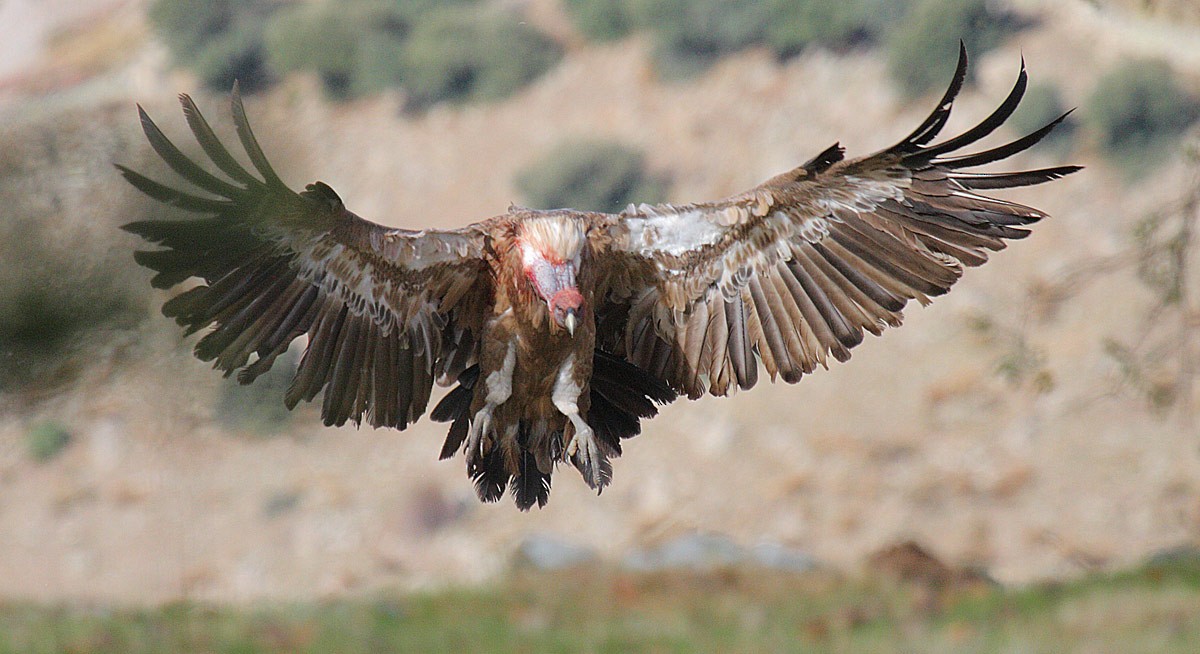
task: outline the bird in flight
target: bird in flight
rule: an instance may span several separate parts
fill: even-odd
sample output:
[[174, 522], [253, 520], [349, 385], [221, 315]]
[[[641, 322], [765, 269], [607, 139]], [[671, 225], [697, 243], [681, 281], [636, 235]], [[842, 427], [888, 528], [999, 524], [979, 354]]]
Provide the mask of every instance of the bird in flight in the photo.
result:
[[951, 85], [931, 115], [898, 144], [870, 156], [847, 161], [836, 143], [806, 163], [731, 198], [691, 204], [632, 205], [618, 214], [511, 207], [505, 213], [453, 231], [386, 228], [357, 216], [321, 181], [295, 193], [277, 176], [252, 133], [235, 86], [231, 114], [251, 171], [228, 151], [187, 95], [180, 96], [186, 121], [214, 170], [204, 168], [183, 154], [139, 107], [141, 123], [151, 146], [172, 170], [196, 188], [183, 192], [118, 165], [126, 180], [154, 199], [195, 215], [189, 219], [151, 219], [123, 226], [162, 249], [135, 252], [136, 261], [156, 272], [151, 284], [165, 290], [197, 277], [201, 281], [165, 302], [162, 312], [192, 333], [208, 329], [195, 346], [196, 356], [246, 384], [265, 373], [294, 340], [305, 336], [307, 344], [284, 400], [288, 408], [319, 397], [325, 425], [361, 424], [404, 429], [425, 413], [434, 383], [452, 387], [432, 411], [432, 420], [450, 423], [440, 458], [462, 453], [480, 499], [497, 502], [508, 490], [521, 510], [546, 503], [556, 465], [569, 461], [597, 492], [611, 482], [611, 460], [661, 405], [686, 397], [723, 396], [755, 386], [761, 373], [793, 383], [832, 360], [845, 361], [865, 334], [900, 325], [905, 304], [946, 293], [967, 266], [977, 266], [1046, 215], [1040, 210], [983, 195], [986, 191], [1043, 183], [1080, 170], [1072, 165], [1012, 172], [970, 171], [1034, 146], [1067, 116], [1003, 146], [962, 153], [1011, 117], [1027, 86], [1024, 64], [1010, 94], [990, 116], [958, 136], [934, 143], [966, 78], [967, 56], [963, 47]]

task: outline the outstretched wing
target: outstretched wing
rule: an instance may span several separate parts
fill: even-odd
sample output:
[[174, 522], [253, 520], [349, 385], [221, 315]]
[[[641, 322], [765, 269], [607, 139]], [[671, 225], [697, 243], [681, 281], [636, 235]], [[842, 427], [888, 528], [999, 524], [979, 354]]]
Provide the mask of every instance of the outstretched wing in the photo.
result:
[[970, 155], [957, 152], [991, 133], [1013, 113], [1028, 84], [1024, 64], [1014, 88], [1000, 107], [977, 126], [956, 137], [929, 146], [947, 120], [966, 73], [966, 51], [961, 49], [957, 72], [937, 109], [907, 138], [887, 150], [854, 161], [842, 161], [842, 149], [835, 145], [800, 167], [740, 195], [712, 203], [631, 207], [610, 222], [612, 269], [618, 270], [602, 314], [618, 326], [610, 346], [691, 397], [728, 394], [734, 387], [751, 388], [758, 379], [758, 358], [770, 376], [794, 382], [832, 357], [843, 362], [866, 331], [878, 335], [886, 325], [899, 326], [905, 304], [945, 293], [967, 267], [985, 263], [988, 251], [1004, 249], [1006, 240], [1026, 237], [1026, 225], [1045, 217], [1036, 209], [980, 195], [977, 191], [1032, 185], [1056, 179], [1080, 169], [1074, 165], [1010, 173], [970, 172], [964, 170], [1003, 159], [1033, 146], [1066, 117], [1006, 145]]
[[373, 425], [404, 428], [424, 412], [435, 375], [455, 375], [470, 362], [482, 312], [478, 304], [492, 284], [483, 264], [484, 233], [482, 223], [457, 231], [414, 231], [388, 228], [363, 220], [346, 209], [334, 191], [319, 181], [298, 194], [287, 188], [270, 166], [251, 131], [236, 87], [232, 99], [233, 116], [242, 146], [261, 179], [247, 171], [220, 142], [189, 96], [180, 97], [188, 124], [206, 155], [228, 179], [212, 174], [180, 152], [139, 106], [143, 129], [154, 150], [177, 173], [201, 192], [186, 192], [165, 186], [122, 166], [117, 167], [129, 182], [154, 199], [197, 215], [189, 220], [159, 219], [130, 223], [123, 228], [167, 249], [136, 252], [137, 262], [157, 272], [151, 284], [168, 289], [196, 276], [204, 282], [164, 303], [163, 312], [191, 332], [213, 327], [195, 346], [195, 355], [247, 384], [266, 371], [297, 337], [308, 335], [308, 344], [285, 400], [289, 408], [324, 391], [322, 415], [327, 426], [366, 419]]

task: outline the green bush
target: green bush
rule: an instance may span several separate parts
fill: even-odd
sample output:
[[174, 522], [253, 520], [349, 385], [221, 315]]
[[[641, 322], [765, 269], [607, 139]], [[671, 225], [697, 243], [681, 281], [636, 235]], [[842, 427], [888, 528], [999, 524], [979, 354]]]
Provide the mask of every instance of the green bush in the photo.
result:
[[821, 0], [567, 0], [566, 7], [575, 24], [584, 35], [599, 40], [619, 38], [634, 30], [647, 30], [654, 34], [658, 64], [664, 74], [676, 77], [691, 75], [706, 68], [722, 56], [756, 45], [768, 47], [781, 58], [791, 56], [810, 46], [843, 49], [876, 41], [889, 25], [904, 15], [912, 0], [844, 0], [840, 2]]
[[351, 95], [360, 59], [359, 52], [360, 40], [374, 37], [360, 12], [353, 6], [341, 7], [333, 3], [300, 4], [277, 17], [266, 31], [268, 58], [272, 68], [281, 72], [300, 70], [312, 70], [318, 73], [328, 94], [334, 98], [345, 98]]
[[976, 58], [1003, 42], [1007, 36], [1021, 27], [1021, 21], [1016, 15], [997, 7], [995, 2], [987, 0], [922, 0], [891, 33], [887, 43], [889, 66], [892, 77], [906, 96], [913, 97], [944, 88], [953, 72], [960, 39], [964, 42], [970, 54]]
[[651, 28], [655, 31], [656, 54], [660, 71], [670, 77], [685, 77], [702, 71], [722, 56], [765, 41], [766, 28], [771, 16], [771, 8], [768, 3], [746, 0], [628, 0], [630, 15], [635, 25]]
[[0, 121], [0, 249], [0, 393], [20, 390], [19, 402], [35, 401], [73, 378], [98, 358], [118, 353], [114, 346], [130, 342], [138, 326], [149, 317], [150, 290], [146, 276], [132, 260], [130, 244], [115, 225], [146, 217], [147, 208], [113, 169], [112, 162], [132, 163], [134, 148], [145, 147], [135, 122], [126, 113], [95, 106], [56, 109], [44, 102], [39, 110]]
[[405, 45], [410, 34], [430, 10], [456, 4], [473, 4], [475, 0], [450, 0], [440, 3], [433, 0], [353, 0], [346, 2], [318, 1], [299, 4], [279, 14], [267, 29], [266, 39], [271, 67], [281, 72], [310, 70], [318, 73], [328, 94], [335, 99], [345, 99], [399, 86], [404, 78], [403, 62]]
[[276, 0], [155, 0], [149, 9], [149, 20], [171, 51], [176, 64], [194, 71], [205, 85], [220, 91], [228, 91], [235, 80], [239, 80], [244, 90], [252, 90], [266, 84], [271, 77], [265, 62], [264, 27], [268, 18], [281, 4]]
[[536, 78], [559, 61], [560, 49], [543, 34], [523, 23], [515, 12], [479, 7], [474, 0], [404, 2], [375, 0], [358, 0], [343, 3], [323, 2], [299, 5], [279, 15], [266, 32], [271, 65], [281, 71], [316, 70], [331, 98], [343, 99], [399, 87], [406, 89], [411, 107], [418, 109], [440, 101], [494, 100], [502, 98]]
[[626, 36], [637, 27], [629, 10], [629, 0], [564, 0], [564, 7], [578, 30], [585, 36], [591, 39], [602, 41], [617, 39]]
[[[115, 249], [103, 254], [85, 249], [74, 237], [56, 234], [56, 217], [38, 212], [34, 202], [25, 205], [20, 199], [5, 206], [13, 213], [0, 222], [0, 393], [35, 383], [43, 390], [70, 378], [86, 356], [87, 347], [99, 341], [98, 336], [136, 327], [147, 315], [148, 290], [126, 254]], [[13, 200], [17, 195], [7, 193], [0, 180], [0, 199]]]
[[1200, 118], [1200, 102], [1181, 88], [1169, 66], [1161, 61], [1128, 60], [1109, 72], [1099, 80], [1087, 103], [1087, 122], [1096, 134], [1104, 151], [1118, 161], [1134, 166], [1159, 157], [1181, 133]]
[[452, 7], [429, 12], [414, 29], [404, 50], [403, 65], [403, 84], [411, 103], [418, 108], [443, 100], [460, 101], [480, 100], [487, 101], [502, 99], [538, 77], [556, 64], [561, 56], [561, 49], [545, 35], [521, 21], [518, 14], [508, 11], [481, 11], [469, 8]]
[[36, 462], [43, 463], [55, 458], [71, 441], [71, 434], [66, 428], [57, 422], [46, 421], [34, 425], [26, 434], [26, 446], [29, 454]]
[[576, 141], [562, 144], [519, 173], [515, 182], [526, 203], [535, 208], [547, 209], [568, 207], [584, 210], [614, 212], [622, 210], [630, 203], [660, 203], [666, 198], [666, 182], [646, 173], [643, 155], [638, 151], [616, 143], [597, 141]]
[[[1029, 87], [1009, 122], [1012, 127], [1022, 135], [1031, 133], [1045, 126], [1065, 113], [1067, 109], [1058, 87], [1050, 83], [1037, 83]], [[1043, 143], [1049, 146], [1066, 150], [1073, 143], [1076, 132], [1076, 124], [1072, 116], [1058, 126], [1048, 135]]]
[[770, 0], [771, 15], [765, 31], [766, 43], [781, 57], [788, 57], [814, 45], [834, 50], [841, 50], [875, 43], [884, 36], [888, 28], [902, 19], [911, 7], [912, 0]]
[[271, 368], [260, 376], [252, 384], [243, 385], [233, 377], [223, 380], [217, 401], [216, 419], [227, 428], [258, 436], [268, 436], [280, 432], [290, 423], [292, 414], [284, 405], [284, 397], [298, 366], [299, 356], [295, 346], [276, 359]]

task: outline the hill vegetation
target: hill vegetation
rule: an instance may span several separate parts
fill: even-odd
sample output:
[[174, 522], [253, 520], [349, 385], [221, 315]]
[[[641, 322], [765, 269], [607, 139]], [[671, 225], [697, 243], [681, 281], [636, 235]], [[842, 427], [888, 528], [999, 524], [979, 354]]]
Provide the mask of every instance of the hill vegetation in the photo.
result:
[[1097, 574], [1069, 583], [1005, 589], [985, 582], [949, 586], [927, 577], [855, 579], [824, 573], [794, 574], [737, 569], [636, 574], [578, 569], [553, 573], [526, 573], [494, 586], [251, 609], [220, 608], [185, 602], [154, 610], [93, 611], [12, 604], [0, 607], [0, 652], [50, 652], [151, 654], [187, 651], [287, 653], [324, 652], [357, 653], [459, 651], [486, 652], [568, 651], [633, 652], [688, 651], [780, 652], [787, 651], [1079, 651], [1190, 653], [1200, 648], [1200, 567], [1195, 557], [1157, 561], [1117, 575]]
[[587, 141], [568, 141], [560, 144], [517, 174], [515, 184], [530, 207], [546, 209], [569, 207], [590, 211], [619, 212], [631, 203], [658, 203], [666, 200], [666, 185], [663, 180], [646, 172], [642, 153], [618, 143], [591, 140]]
[[403, 88], [413, 110], [444, 101], [500, 100], [539, 76], [558, 62], [561, 52], [555, 43], [522, 20], [516, 11], [471, 0], [401, 2], [384, 0], [312, 1], [285, 3], [274, 0], [247, 0], [239, 2], [196, 0], [156, 0], [149, 13], [152, 23], [174, 54], [177, 64], [192, 69], [212, 89], [224, 91], [238, 78], [250, 89], [259, 88], [291, 71], [312, 71], [319, 76], [330, 98], [343, 100], [394, 88]]

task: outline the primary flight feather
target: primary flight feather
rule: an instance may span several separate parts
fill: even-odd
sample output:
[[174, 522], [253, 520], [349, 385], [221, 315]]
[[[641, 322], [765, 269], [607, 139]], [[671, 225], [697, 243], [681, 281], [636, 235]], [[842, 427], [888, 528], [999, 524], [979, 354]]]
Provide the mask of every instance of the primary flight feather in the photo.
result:
[[135, 253], [137, 262], [156, 271], [152, 285], [167, 289], [196, 276], [204, 282], [166, 301], [162, 311], [192, 333], [211, 327], [195, 346], [195, 355], [247, 384], [266, 371], [297, 337], [307, 336], [307, 346], [285, 398], [288, 407], [320, 397], [324, 424], [362, 423], [404, 429], [425, 413], [434, 382], [454, 386], [432, 412], [432, 419], [451, 423], [441, 458], [463, 452], [480, 499], [494, 502], [510, 490], [520, 508], [546, 504], [555, 465], [570, 460], [591, 487], [600, 490], [612, 479], [609, 459], [621, 454], [622, 440], [640, 432], [640, 422], [678, 396], [724, 395], [756, 385], [761, 369], [792, 384], [831, 358], [844, 362], [865, 334], [900, 324], [905, 303], [945, 293], [967, 267], [979, 265], [1045, 215], [1036, 209], [982, 195], [981, 191], [1043, 183], [1079, 170], [1075, 165], [1005, 173], [966, 171], [1031, 148], [1065, 117], [1007, 145], [964, 155], [960, 151], [991, 133], [1013, 113], [1027, 86], [1024, 66], [1009, 97], [990, 116], [957, 137], [933, 144], [966, 77], [966, 52], [962, 49], [952, 84], [933, 113], [903, 141], [879, 153], [846, 162], [839, 145], [745, 193], [714, 202], [631, 206], [619, 214], [519, 208], [455, 231], [383, 228], [350, 212], [332, 189], [319, 181], [293, 193], [273, 171], [251, 130], [236, 89], [231, 103], [237, 135], [253, 170], [247, 169], [226, 149], [188, 96], [180, 96], [188, 125], [221, 177], [184, 156], [139, 107], [145, 136], [167, 165], [197, 189], [185, 193], [118, 165], [126, 180], [153, 198], [197, 215], [193, 220], [141, 220], [123, 228], [165, 248]]

